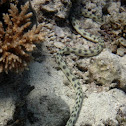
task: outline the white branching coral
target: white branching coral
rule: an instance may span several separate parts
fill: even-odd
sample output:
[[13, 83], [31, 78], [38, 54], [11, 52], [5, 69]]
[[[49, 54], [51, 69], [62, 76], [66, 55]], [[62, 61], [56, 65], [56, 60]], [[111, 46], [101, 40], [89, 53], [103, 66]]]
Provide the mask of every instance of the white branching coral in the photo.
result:
[[[3, 14], [4, 24], [5, 24], [4, 26], [2, 22], [0, 22], [0, 72], [4, 72], [8, 73], [8, 71], [13, 71], [17, 72], [22, 71], [26, 68], [31, 58], [31, 56], [30, 52], [32, 52], [36, 46], [35, 43], [38, 42], [39, 42], [44, 40], [44, 33], [40, 32], [42, 26], [40, 25], [37, 26], [39, 27], [33, 26], [32, 29], [25, 32], [31, 23], [30, 20], [31, 15], [32, 17], [32, 13], [27, 13], [28, 7], [29, 9], [29, 4], [27, 3], [23, 6], [21, 6], [21, 12], [19, 13], [18, 9], [15, 4], [10, 4], [10, 9], [8, 10], [9, 14]], [[6, 26], [5, 28], [3, 27]]]

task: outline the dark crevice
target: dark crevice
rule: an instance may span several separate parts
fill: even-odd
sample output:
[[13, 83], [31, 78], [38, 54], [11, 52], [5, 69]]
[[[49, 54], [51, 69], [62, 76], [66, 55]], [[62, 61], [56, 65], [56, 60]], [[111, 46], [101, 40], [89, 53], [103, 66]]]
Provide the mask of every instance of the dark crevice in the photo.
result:
[[122, 6], [126, 6], [126, 0], [121, 0], [121, 4]]

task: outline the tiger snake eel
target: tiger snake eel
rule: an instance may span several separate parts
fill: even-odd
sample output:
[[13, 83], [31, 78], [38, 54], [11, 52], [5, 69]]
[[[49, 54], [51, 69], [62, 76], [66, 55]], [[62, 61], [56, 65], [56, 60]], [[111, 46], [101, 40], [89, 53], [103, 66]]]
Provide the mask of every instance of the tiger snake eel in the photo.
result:
[[65, 126], [73, 126], [75, 123], [78, 117], [78, 115], [80, 111], [82, 104], [83, 100], [83, 96], [82, 87], [79, 81], [75, 76], [70, 70], [67, 66], [65, 62], [62, 57], [63, 55], [73, 53], [76, 55], [86, 57], [91, 57], [97, 55], [103, 50], [104, 46], [104, 41], [100, 38], [94, 35], [92, 35], [83, 29], [78, 25], [78, 20], [73, 17], [72, 18], [71, 23], [74, 28], [80, 35], [88, 40], [92, 41], [93, 42], [98, 43], [96, 47], [90, 48], [88, 50], [84, 49], [85, 50], [74, 48], [72, 48], [66, 47], [62, 49], [57, 53], [56, 57], [56, 61], [59, 66], [65, 75], [71, 83], [73, 86], [75, 90], [76, 94], [75, 104], [70, 115], [69, 119], [66, 124]]

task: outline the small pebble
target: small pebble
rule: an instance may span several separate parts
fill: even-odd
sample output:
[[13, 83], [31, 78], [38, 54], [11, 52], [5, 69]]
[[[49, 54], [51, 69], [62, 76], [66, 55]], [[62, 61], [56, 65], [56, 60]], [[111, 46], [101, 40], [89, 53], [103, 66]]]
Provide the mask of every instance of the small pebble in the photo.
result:
[[118, 48], [117, 50], [117, 54], [121, 56], [124, 56], [124, 49], [122, 48]]
[[62, 48], [66, 47], [65, 46], [63, 43], [59, 42], [54, 42], [54, 46], [61, 49]]
[[63, 29], [57, 26], [55, 26], [54, 30], [56, 35], [61, 38], [64, 38], [65, 35], [63, 30], [61, 30]]

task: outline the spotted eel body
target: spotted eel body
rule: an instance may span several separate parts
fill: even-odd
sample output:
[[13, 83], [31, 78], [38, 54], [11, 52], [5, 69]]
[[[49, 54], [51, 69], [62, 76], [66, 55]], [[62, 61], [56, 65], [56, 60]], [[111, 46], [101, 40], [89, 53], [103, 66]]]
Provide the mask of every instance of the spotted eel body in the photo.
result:
[[75, 90], [76, 94], [75, 104], [71, 113], [69, 120], [67, 122], [66, 126], [73, 126], [75, 123], [78, 117], [79, 112], [81, 108], [83, 100], [83, 94], [81, 85], [79, 81], [75, 76], [70, 70], [67, 66], [65, 62], [62, 57], [63, 55], [67, 54], [74, 53], [79, 56], [89, 57], [97, 55], [103, 50], [104, 46], [104, 42], [101, 38], [94, 36], [96, 35], [91, 35], [91, 34], [87, 32], [78, 25], [78, 20], [73, 17], [72, 16], [72, 21], [71, 19], [72, 24], [76, 31], [80, 34], [85, 38], [93, 42], [95, 42], [99, 44], [95, 47], [91, 48], [88, 49], [90, 50], [83, 49], [85, 50], [75, 48], [71, 48], [67, 47], [59, 51], [56, 56], [56, 61], [68, 79], [72, 84]]

